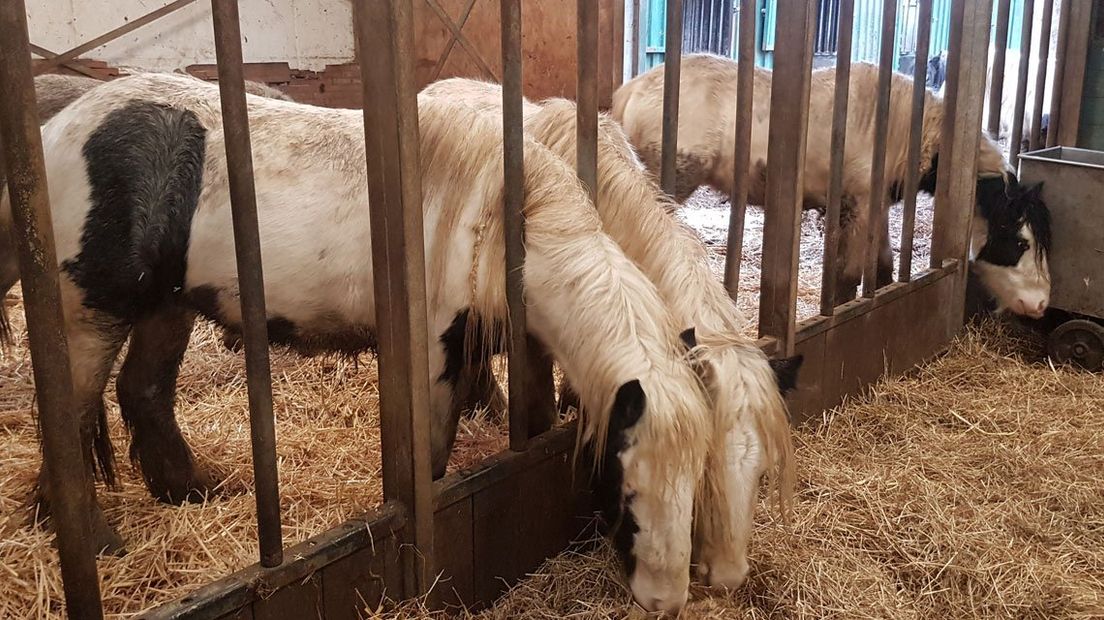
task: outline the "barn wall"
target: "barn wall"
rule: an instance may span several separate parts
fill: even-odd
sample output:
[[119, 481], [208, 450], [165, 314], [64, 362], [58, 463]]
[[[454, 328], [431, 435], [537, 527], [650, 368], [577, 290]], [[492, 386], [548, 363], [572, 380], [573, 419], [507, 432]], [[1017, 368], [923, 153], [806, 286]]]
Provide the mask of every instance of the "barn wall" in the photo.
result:
[[[245, 62], [285, 62], [297, 69], [320, 69], [327, 64], [345, 63], [354, 59], [350, 0], [240, 0], [240, 12]], [[116, 66], [171, 71], [191, 64], [215, 62], [210, 1], [198, 1], [89, 53], [92, 57]], [[60, 53], [170, 3], [164, 0], [26, 0], [31, 42]]]
[[[525, 0], [522, 4], [523, 72], [524, 92], [527, 97], [538, 99], [554, 96], [574, 98], [576, 73], [576, 18], [575, 3], [568, 0]], [[443, 78], [458, 76], [500, 80], [501, 70], [499, 14], [500, 4], [498, 0], [476, 0], [471, 14], [462, 32], [492, 72], [489, 76], [459, 43], [453, 49], [439, 76]], [[624, 0], [598, 0], [600, 9], [599, 53], [597, 59], [599, 70], [599, 106], [608, 107], [616, 81], [619, 85], [623, 60], [621, 37], [623, 26], [615, 6]], [[421, 86], [433, 81], [435, 67], [449, 39], [450, 31], [425, 0], [415, 0], [416, 78]], [[439, 4], [458, 24], [467, 0], [438, 0]]]

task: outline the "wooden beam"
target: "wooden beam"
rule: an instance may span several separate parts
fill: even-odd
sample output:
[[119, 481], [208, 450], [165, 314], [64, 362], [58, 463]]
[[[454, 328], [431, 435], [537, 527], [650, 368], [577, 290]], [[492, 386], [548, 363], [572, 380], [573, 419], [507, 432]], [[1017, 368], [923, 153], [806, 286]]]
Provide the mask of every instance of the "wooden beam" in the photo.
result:
[[1084, 84], [1087, 65], [1089, 44], [1091, 39], [1093, 3], [1078, 0], [1063, 3], [1063, 10], [1069, 12], [1069, 33], [1065, 51], [1065, 58], [1061, 68], [1063, 77], [1062, 81], [1060, 119], [1057, 129], [1057, 145], [1076, 146], [1078, 141]]
[[[739, 44], [737, 75], [736, 116], [737, 120], [734, 141], [734, 156], [733, 185], [731, 189], [729, 226], [727, 239], [724, 284], [729, 295], [734, 301], [738, 298], [742, 259], [743, 239], [749, 183], [751, 129], [754, 95], [755, 53], [755, 33], [757, 17], [754, 7], [757, 0], [740, 0]], [[849, 3], [854, 0], [842, 0]]]

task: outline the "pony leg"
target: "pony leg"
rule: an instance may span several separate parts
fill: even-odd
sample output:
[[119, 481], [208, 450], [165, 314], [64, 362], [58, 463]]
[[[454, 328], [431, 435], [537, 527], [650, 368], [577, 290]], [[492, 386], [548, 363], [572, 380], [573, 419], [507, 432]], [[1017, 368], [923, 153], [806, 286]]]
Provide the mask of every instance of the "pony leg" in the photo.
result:
[[876, 283], [879, 288], [891, 284], [894, 280], [894, 272], [893, 255], [890, 242], [889, 233], [889, 227], [888, 210], [883, 215], [880, 225], [881, 227], [878, 252], [877, 277]]
[[457, 388], [461, 395], [463, 414], [470, 417], [478, 410], [484, 409], [496, 420], [503, 419], [507, 411], [507, 400], [496, 379], [491, 366], [491, 359], [487, 357], [474, 360], [472, 364], [462, 372]]
[[180, 364], [187, 346], [194, 321], [194, 312], [180, 307], [168, 307], [135, 324], [128, 352], [116, 384], [122, 415], [131, 433], [131, 458], [139, 464], [148, 489], [160, 501], [172, 504], [202, 500], [217, 484], [205, 470], [198, 466], [176, 423], [174, 412], [176, 382]]
[[[102, 479], [110, 486], [115, 485], [113, 452], [106, 423], [103, 394], [113, 363], [128, 334], [129, 326], [115, 318], [80, 306], [79, 294], [68, 279], [62, 279], [61, 289], [66, 318], [66, 325], [73, 390], [73, 407], [80, 417], [80, 435], [86, 468], [84, 472], [69, 472], [69, 475], [80, 475], [84, 477], [91, 502], [89, 517], [94, 546], [100, 553], [119, 554], [123, 551], [123, 541], [107, 522], [96, 498], [95, 480], [97, 468]], [[44, 462], [40, 475], [36, 501], [40, 508], [40, 515], [47, 517], [50, 511], [50, 501], [54, 494], [46, 475]]]
[[4, 229], [0, 226], [0, 350], [14, 343], [14, 336], [4, 300], [7, 294], [19, 279], [18, 265], [14, 251]]
[[840, 304], [853, 300], [856, 295], [856, 290], [862, 279], [866, 254], [867, 238], [868, 205], [865, 200], [854, 199], [846, 203], [846, 212], [841, 214], [841, 226], [836, 269], [837, 278], [835, 303]]

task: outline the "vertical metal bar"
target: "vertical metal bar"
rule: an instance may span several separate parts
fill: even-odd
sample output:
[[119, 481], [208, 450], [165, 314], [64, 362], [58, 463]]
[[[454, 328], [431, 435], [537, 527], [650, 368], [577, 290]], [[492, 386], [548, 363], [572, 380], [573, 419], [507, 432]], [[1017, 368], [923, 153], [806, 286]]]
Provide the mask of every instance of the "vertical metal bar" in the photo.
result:
[[730, 216], [727, 242], [724, 285], [733, 301], [738, 298], [746, 210], [749, 187], [750, 148], [754, 93], [755, 55], [755, 32], [757, 20], [756, 0], [740, 0], [739, 44], [737, 86], [733, 183], [730, 196]]
[[761, 292], [759, 325], [760, 335], [776, 337], [783, 355], [793, 355], [795, 342], [798, 254], [800, 235], [800, 221], [811, 75], [811, 52], [816, 6], [806, 0], [778, 0], [778, 11], [774, 74], [776, 78], [772, 84], [766, 198], [766, 219], [764, 227]]
[[1030, 150], [1035, 150], [1039, 148], [1041, 143], [1041, 128], [1046, 89], [1046, 78], [1048, 70], [1050, 41], [1054, 0], [1044, 0], [1043, 7], [1043, 13], [1039, 35], [1040, 42], [1038, 54], [1038, 65], [1036, 74], [1034, 104], [1032, 108], [1032, 118], [1029, 145]]
[[1051, 94], [1051, 100], [1049, 126], [1046, 141], [1046, 147], [1052, 147], [1058, 145], [1059, 128], [1061, 121], [1062, 99], [1064, 87], [1065, 70], [1070, 29], [1070, 17], [1071, 11], [1070, 2], [1064, 0], [1059, 3], [1059, 16], [1058, 37], [1056, 45], [1055, 72]]
[[663, 115], [660, 187], [669, 195], [674, 196], [676, 187], [677, 141], [679, 113], [679, 96], [680, 86], [683, 1], [679, 0], [666, 0], [666, 25], [665, 38]]
[[824, 316], [831, 316], [834, 312], [836, 304], [838, 249], [841, 233], [840, 221], [849, 96], [849, 80], [851, 64], [854, 15], [854, 0], [840, 0], [833, 116], [831, 147], [832, 156], [830, 172], [827, 210], [820, 313]]
[[924, 111], [926, 96], [927, 63], [930, 50], [930, 35], [932, 22], [933, 0], [919, 0], [917, 32], [910, 127], [906, 174], [904, 188], [904, 198], [900, 256], [898, 280], [902, 282], [911, 281], [912, 257], [914, 242], [916, 209], [923, 130]]
[[525, 255], [523, 239], [524, 167], [524, 138], [523, 134], [521, 12], [520, 0], [500, 0], [502, 42], [503, 84], [504, 212], [506, 247], [506, 284], [509, 321], [511, 327], [508, 358], [510, 382], [509, 397], [509, 424], [510, 446], [512, 450], [524, 450], [529, 440], [528, 412], [524, 410], [525, 396], [524, 389], [530, 368], [526, 362], [528, 354], [522, 271]]
[[641, 38], [643, 25], [642, 18], [642, 0], [632, 0], [632, 17], [633, 31], [631, 36], [632, 44], [631, 77], [639, 75], [641, 67]]
[[279, 491], [276, 450], [261, 249], [259, 234], [249, 128], [245, 96], [238, 5], [236, 0], [212, 0], [214, 32], [233, 224], [245, 350], [252, 450], [258, 520], [258, 530], [261, 566], [272, 567], [282, 563], [282, 547]]
[[895, 47], [896, 12], [898, 0], [884, 0], [883, 4], [877, 104], [875, 118], [874, 146], [871, 167], [871, 179], [870, 186], [866, 264], [863, 280], [863, 296], [873, 297], [878, 287], [877, 278], [877, 270], [879, 258], [879, 246], [883, 229], [882, 223], [887, 205], [887, 192], [885, 188], [885, 164], [887, 148], [892, 76], [894, 63]]
[[989, 134], [995, 139], [999, 136], [1000, 126], [1000, 116], [1002, 104], [1010, 17], [1010, 10], [1011, 0], [999, 0], [997, 8], [996, 26], [989, 101], [989, 110], [986, 128]]
[[84, 458], [77, 416], [73, 415], [73, 393], [45, 168], [30, 59], [25, 1], [0, 2], [0, 144], [4, 145], [0, 173], [6, 168], [12, 215], [13, 241], [18, 254], [37, 403], [45, 472], [51, 492], [49, 499], [57, 541], [66, 607], [70, 618], [98, 619], [103, 617], [91, 529], [93, 486]]
[[401, 533], [404, 582], [403, 597], [435, 596], [430, 587], [435, 568], [430, 446], [428, 344], [422, 200], [420, 177], [417, 98], [414, 82], [413, 26], [411, 0], [354, 0], [354, 20], [365, 57], [374, 61], [361, 63], [365, 141], [378, 339], [381, 438], [383, 458], [383, 487], [385, 500], [397, 500], [405, 507], [409, 520]]
[[598, 35], [599, 25], [598, 4], [592, 0], [577, 0], [577, 96], [576, 137], [577, 175], [590, 194], [592, 201], [597, 201], [597, 143], [598, 121]]
[[1024, 0], [1021, 22], [1022, 31], [1021, 36], [1021, 52], [1014, 112], [1012, 133], [1009, 148], [1009, 162], [1014, 168], [1018, 168], [1018, 158], [1023, 137], [1024, 119], [1026, 108], [1026, 97], [1033, 33], [1033, 20], [1035, 0]]

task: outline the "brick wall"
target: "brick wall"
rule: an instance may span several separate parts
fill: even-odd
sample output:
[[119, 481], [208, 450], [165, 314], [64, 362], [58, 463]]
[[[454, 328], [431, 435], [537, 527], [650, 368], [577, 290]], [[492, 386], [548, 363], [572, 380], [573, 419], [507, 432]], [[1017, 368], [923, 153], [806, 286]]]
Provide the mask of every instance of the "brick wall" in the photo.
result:
[[[320, 72], [291, 69], [287, 63], [248, 63], [243, 66], [246, 79], [267, 84], [284, 92], [298, 102], [327, 107], [359, 109], [362, 105], [362, 97], [359, 65], [353, 64], [328, 65]], [[189, 74], [206, 80], [217, 81], [217, 70], [214, 65], [192, 65], [185, 69]]]

